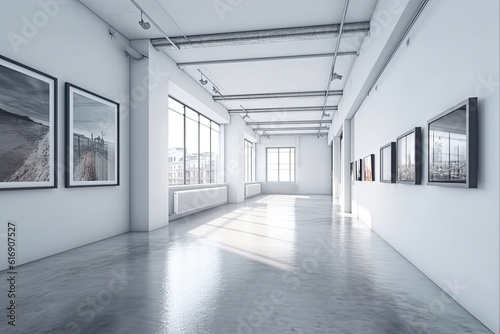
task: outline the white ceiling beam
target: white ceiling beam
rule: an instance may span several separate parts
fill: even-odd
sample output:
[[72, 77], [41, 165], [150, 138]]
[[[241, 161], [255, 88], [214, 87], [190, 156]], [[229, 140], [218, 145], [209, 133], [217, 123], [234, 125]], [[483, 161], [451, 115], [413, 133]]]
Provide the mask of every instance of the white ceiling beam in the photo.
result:
[[[285, 60], [304, 59], [333, 57], [335, 53], [321, 53], [319, 54], [307, 54], [299, 55], [281, 56], [267, 57], [247, 58], [231, 59], [211, 60], [203, 61], [185, 62], [177, 63], [178, 68], [182, 68], [196, 66], [216, 65], [238, 63], [260, 62], [269, 61]], [[358, 56], [360, 52], [356, 51], [349, 51], [345, 52], [339, 52], [336, 56]]]
[[[287, 98], [303, 98], [326, 97], [326, 91], [304, 91], [302, 92], [297, 92], [275, 93], [247, 94], [228, 95], [220, 96], [213, 96], [214, 101], [223, 101], [246, 100], [274, 99]], [[342, 90], [335, 90], [328, 92], [328, 96], [342, 96], [343, 92]]]
[[[332, 39], [338, 37], [340, 29], [340, 24], [325, 25], [274, 29], [247, 31], [212, 34], [170, 37], [170, 43], [166, 38], [152, 39], [151, 42], [156, 49], [166, 51], [173, 49], [172, 43], [182, 49], [202, 48], [227, 46], [244, 45], [293, 41], [301, 41], [323, 39]], [[356, 23], [346, 23], [343, 28], [343, 36], [348, 37], [364, 37], [370, 32], [370, 22], [358, 22]]]

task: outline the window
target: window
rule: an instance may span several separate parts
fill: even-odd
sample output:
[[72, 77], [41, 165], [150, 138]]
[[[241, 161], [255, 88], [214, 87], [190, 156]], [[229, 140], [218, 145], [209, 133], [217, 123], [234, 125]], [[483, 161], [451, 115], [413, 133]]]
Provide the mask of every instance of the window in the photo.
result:
[[179, 172], [169, 172], [170, 185], [174, 185], [216, 183], [218, 179], [219, 157], [219, 125], [173, 98], [169, 97], [169, 160], [171, 169]]
[[251, 182], [255, 181], [255, 155], [254, 146], [250, 141], [246, 140], [245, 141], [245, 147], [244, 151], [245, 157], [245, 182]]
[[295, 182], [295, 148], [267, 148], [266, 154], [266, 158], [267, 182]]

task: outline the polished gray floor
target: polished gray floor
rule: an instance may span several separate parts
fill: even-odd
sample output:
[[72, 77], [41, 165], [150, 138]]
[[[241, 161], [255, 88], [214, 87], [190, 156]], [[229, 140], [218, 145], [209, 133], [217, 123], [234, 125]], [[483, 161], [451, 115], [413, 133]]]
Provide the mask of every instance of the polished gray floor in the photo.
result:
[[[149, 234], [129, 233], [19, 267], [18, 320], [15, 328], [6, 325], [4, 313], [0, 325], [0, 333], [58, 333], [203, 334], [326, 333], [330, 334], [473, 333], [491, 333], [455, 302], [449, 300], [432, 282], [365, 226], [353, 219], [340, 215], [328, 196], [295, 196], [273, 195], [256, 197], [240, 205], [228, 205], [172, 222], [170, 226]], [[6, 295], [3, 283], [0, 302], [5, 311]], [[7, 273], [1, 272], [2, 282]]]

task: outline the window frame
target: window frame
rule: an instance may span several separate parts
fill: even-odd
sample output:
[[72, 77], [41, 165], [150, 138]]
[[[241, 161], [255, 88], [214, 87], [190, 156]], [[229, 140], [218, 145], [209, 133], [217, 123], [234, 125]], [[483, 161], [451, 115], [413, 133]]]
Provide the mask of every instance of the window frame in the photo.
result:
[[[278, 182], [283, 183], [287, 182], [292, 183], [296, 183], [296, 148], [294, 147], [266, 147], [266, 182]], [[269, 150], [270, 149], [278, 150], [278, 165], [277, 163], [278, 169], [278, 181], [269, 181], [269, 166], [268, 162]], [[285, 149], [289, 150], [289, 159], [290, 163], [288, 165], [289, 177], [290, 181], [281, 181], [280, 178], [280, 163], [279, 159], [280, 155], [280, 149]], [[292, 159], [292, 150], [293, 152], [293, 162]], [[292, 172], [292, 165], [293, 167], [293, 175]], [[292, 178], [292, 174], [293, 176], [293, 181]]]
[[[244, 139], [244, 153], [245, 163], [244, 161], [245, 167], [244, 173], [245, 175], [245, 183], [250, 183], [255, 182], [255, 149], [254, 145], [256, 145], [250, 141], [246, 139]], [[250, 157], [250, 160], [248, 160], [248, 157]]]
[[[168, 98], [171, 99], [179, 104], [183, 106], [183, 112], [181, 115], [177, 111], [168, 107], [168, 112], [175, 112], [183, 117], [183, 169], [182, 167], [183, 175], [183, 184], [177, 184], [174, 186], [191, 185], [216, 184], [218, 180], [214, 176], [212, 183], [212, 156], [214, 152], [212, 150], [212, 137], [213, 131], [219, 134], [219, 146], [220, 144], [220, 124], [214, 121], [208, 117], [202, 114], [195, 109], [175, 98], [169, 95]], [[197, 144], [198, 148], [197, 179], [198, 179], [197, 183], [186, 184], [187, 178], [187, 154], [186, 141], [187, 137], [186, 132], [186, 118], [194, 120], [186, 115], [186, 110], [187, 108], [196, 113], [197, 121], [198, 142]], [[203, 117], [210, 121], [210, 126], [208, 127], [209, 133], [209, 162], [209, 178], [207, 183], [201, 183], [202, 178], [201, 175], [201, 140], [200, 136], [201, 132], [201, 126], [207, 126], [201, 124], [201, 117]], [[218, 127], [213, 127], [214, 123]], [[169, 184], [170, 182], [170, 174], [169, 176]], [[214, 173], [215, 175], [215, 168]]]

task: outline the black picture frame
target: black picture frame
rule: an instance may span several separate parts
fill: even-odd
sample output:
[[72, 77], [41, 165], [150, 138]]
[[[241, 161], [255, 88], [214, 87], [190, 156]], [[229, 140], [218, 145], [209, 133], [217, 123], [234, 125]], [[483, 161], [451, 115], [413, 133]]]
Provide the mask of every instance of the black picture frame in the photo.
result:
[[0, 55], [0, 153], [0, 190], [42, 189], [57, 188], [58, 184], [57, 175], [58, 170], [57, 153], [57, 98], [58, 82], [57, 78], [8, 58]]
[[375, 156], [374, 154], [370, 154], [363, 159], [363, 177], [364, 181], [368, 181], [370, 182], [375, 181]]
[[67, 188], [80, 187], [111, 186], [119, 186], [119, 160], [120, 154], [119, 127], [120, 107], [118, 103], [70, 83], [65, 83], [66, 97], [66, 171], [65, 175]]
[[359, 181], [363, 181], [363, 161], [364, 160], [360, 159], [356, 161], [356, 180]]
[[351, 181], [355, 181], [355, 163], [354, 161], [350, 163], [350, 171]]
[[385, 183], [396, 183], [396, 172], [397, 168], [396, 157], [396, 142], [392, 142], [386, 145], [385, 145], [380, 148], [380, 182]]
[[467, 188], [477, 188], [478, 160], [478, 103], [476, 97], [470, 97], [429, 120], [427, 123], [428, 135], [428, 185], [434, 185], [460, 187]]
[[396, 141], [396, 154], [397, 168], [396, 183], [402, 183], [420, 185], [422, 177], [422, 132], [420, 127], [415, 127], [415, 128], [398, 137]]

